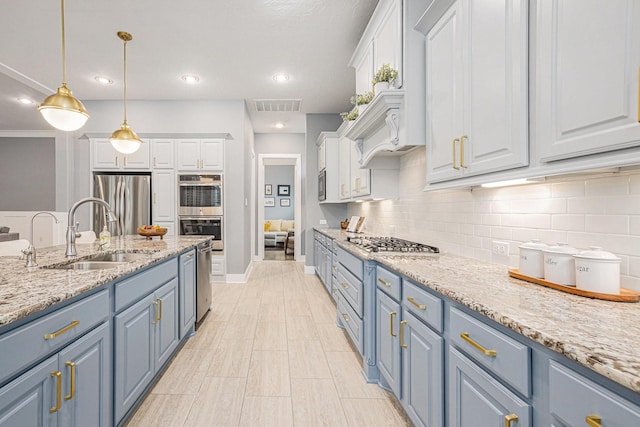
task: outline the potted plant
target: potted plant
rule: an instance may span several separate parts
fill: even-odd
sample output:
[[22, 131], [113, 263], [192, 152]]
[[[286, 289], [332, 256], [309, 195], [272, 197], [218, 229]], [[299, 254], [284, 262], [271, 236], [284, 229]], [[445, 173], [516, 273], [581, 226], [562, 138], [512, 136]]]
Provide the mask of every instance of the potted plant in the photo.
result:
[[359, 115], [361, 113], [365, 106], [373, 100], [374, 96], [373, 92], [370, 91], [363, 94], [356, 94], [351, 97], [350, 101], [355, 107], [358, 111]]
[[344, 112], [340, 113], [341, 117], [342, 117], [343, 121], [351, 121], [356, 120], [359, 114], [357, 108], [355, 108], [348, 112]]
[[397, 70], [393, 69], [389, 64], [383, 64], [380, 68], [376, 73], [372, 81], [374, 92], [376, 94], [383, 90], [387, 90], [397, 77], [398, 73]]

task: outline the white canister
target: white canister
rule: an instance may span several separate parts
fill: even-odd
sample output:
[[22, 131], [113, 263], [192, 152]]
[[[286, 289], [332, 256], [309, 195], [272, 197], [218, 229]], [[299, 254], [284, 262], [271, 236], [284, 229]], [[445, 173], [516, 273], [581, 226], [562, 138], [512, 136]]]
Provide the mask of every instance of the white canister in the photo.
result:
[[578, 253], [578, 250], [570, 246], [566, 243], [558, 243], [555, 245], [543, 250], [544, 256], [544, 279], [549, 282], [569, 286], [575, 286], [575, 264], [573, 255]]
[[519, 272], [524, 275], [536, 278], [544, 278], [544, 261], [543, 250], [547, 249], [549, 246], [541, 242], [537, 239], [532, 239], [532, 240], [519, 246]]
[[621, 259], [609, 252], [603, 250], [599, 247], [593, 246], [588, 250], [584, 251], [574, 255], [575, 260], [576, 288], [588, 291], [609, 294], [620, 294], [620, 269]]

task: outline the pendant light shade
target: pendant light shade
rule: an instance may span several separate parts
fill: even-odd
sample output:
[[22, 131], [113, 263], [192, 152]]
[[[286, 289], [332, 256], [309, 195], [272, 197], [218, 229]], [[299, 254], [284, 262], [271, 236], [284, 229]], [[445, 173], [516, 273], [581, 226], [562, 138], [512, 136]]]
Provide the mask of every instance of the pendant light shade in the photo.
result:
[[126, 48], [127, 42], [132, 40], [131, 34], [120, 30], [117, 34], [124, 44], [124, 94], [123, 98], [124, 102], [124, 120], [120, 128], [113, 133], [110, 138], [110, 141], [115, 150], [124, 154], [130, 154], [136, 152], [141, 146], [142, 142], [134, 131], [129, 126], [127, 123], [126, 106], [126, 90], [127, 86], [126, 79]]
[[90, 116], [81, 102], [73, 96], [71, 91], [66, 84], [66, 63], [65, 40], [64, 5], [64, 0], [61, 0], [62, 34], [62, 55], [63, 77], [62, 86], [58, 88], [57, 93], [49, 96], [38, 107], [38, 109], [48, 123], [58, 129], [65, 131], [74, 131], [82, 127], [86, 122]]

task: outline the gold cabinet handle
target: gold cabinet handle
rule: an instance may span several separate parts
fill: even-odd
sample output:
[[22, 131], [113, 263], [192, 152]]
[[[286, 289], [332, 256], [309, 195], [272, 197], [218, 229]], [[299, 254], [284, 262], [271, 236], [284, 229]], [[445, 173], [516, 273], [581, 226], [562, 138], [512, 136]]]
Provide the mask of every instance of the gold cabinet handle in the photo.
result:
[[459, 138], [456, 138], [452, 140], [452, 167], [453, 169], [457, 170], [461, 169], [456, 165], [456, 142], [460, 140]]
[[484, 354], [488, 356], [494, 357], [498, 356], [496, 350], [489, 350], [485, 348], [470, 338], [468, 332], [464, 332], [460, 334], [461, 338], [473, 346]]
[[58, 411], [61, 407], [62, 384], [61, 372], [59, 371], [52, 371], [50, 375], [56, 378], [56, 405], [50, 408], [50, 413], [53, 413]]
[[392, 313], [391, 311], [389, 318], [390, 316], [390, 335], [393, 337], [397, 336], [397, 335], [393, 333], [393, 316], [395, 316], [397, 314], [394, 310]]
[[158, 322], [158, 303], [156, 299], [154, 302], [153, 300], [154, 310], [154, 319], [152, 322], [152, 324], [157, 324]]
[[593, 427], [602, 427], [601, 421], [602, 421], [600, 416], [592, 414], [586, 416], [585, 420], [588, 426]]
[[460, 137], [460, 167], [465, 168], [467, 168], [467, 165], [464, 164], [464, 140], [469, 138], [468, 137], [467, 135], [464, 135]]
[[73, 320], [70, 324], [64, 327], [59, 330], [52, 333], [46, 334], [44, 335], [44, 339], [47, 340], [56, 338], [79, 325], [81, 323], [77, 320]]
[[349, 320], [348, 316], [344, 313], [341, 313], [342, 316], [345, 321], [348, 322]]
[[516, 421], [518, 420], [518, 416], [516, 414], [510, 413], [512, 414], [505, 415], [504, 420], [504, 427], [510, 427], [512, 421]]
[[378, 282], [379, 282], [383, 285], [387, 287], [391, 287], [391, 283], [388, 282], [381, 278], [378, 278]]
[[417, 303], [413, 297], [408, 297], [407, 300], [415, 306], [421, 310], [426, 310], [426, 305], [418, 303]]
[[407, 321], [404, 320], [400, 322], [399, 332], [400, 338], [399, 337], [400, 345], [403, 348], [407, 348], [407, 346], [408, 345], [404, 344], [403, 333], [403, 325], [407, 324]]
[[116, 168], [117, 167], [119, 166], [118, 162], [119, 164], [119, 160], [118, 155], [116, 155], [114, 156]]
[[125, 157], [127, 156], [123, 157], [123, 166], [126, 167], [127, 165], [127, 157]]
[[69, 400], [73, 398], [75, 395], [75, 376], [76, 366], [74, 362], [68, 361], [64, 365], [71, 368], [70, 377], [70, 393], [64, 397], [65, 400]]
[[163, 310], [163, 303], [161, 298], [158, 298], [159, 306], [159, 315], [157, 319], [157, 321], [158, 321], [162, 320]]
[[349, 286], [343, 282], [340, 283], [341, 285], [345, 290], [349, 288]]
[[153, 194], [153, 203], [154, 205], [157, 204], [157, 194], [155, 191]]
[[154, 155], [153, 160], [153, 165], [155, 168], [157, 164], [156, 162], [156, 158]]

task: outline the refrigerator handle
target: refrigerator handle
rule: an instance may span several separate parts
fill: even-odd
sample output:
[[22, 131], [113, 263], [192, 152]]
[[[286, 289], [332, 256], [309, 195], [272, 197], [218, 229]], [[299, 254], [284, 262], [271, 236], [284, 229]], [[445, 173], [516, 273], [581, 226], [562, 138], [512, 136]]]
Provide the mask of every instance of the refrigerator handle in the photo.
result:
[[120, 218], [119, 225], [120, 229], [119, 231], [119, 235], [122, 236], [124, 232], [125, 216], [126, 211], [125, 200], [125, 192], [126, 186], [125, 177], [121, 176], [120, 181], [121, 185], [120, 186], [120, 215], [119, 220]]

